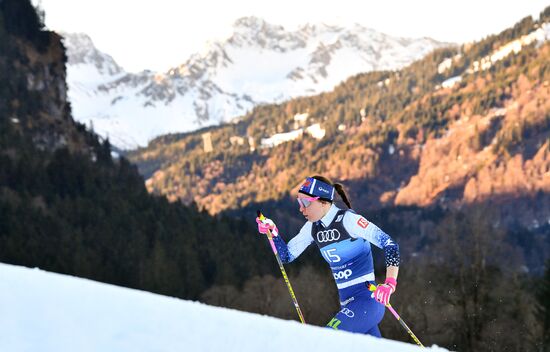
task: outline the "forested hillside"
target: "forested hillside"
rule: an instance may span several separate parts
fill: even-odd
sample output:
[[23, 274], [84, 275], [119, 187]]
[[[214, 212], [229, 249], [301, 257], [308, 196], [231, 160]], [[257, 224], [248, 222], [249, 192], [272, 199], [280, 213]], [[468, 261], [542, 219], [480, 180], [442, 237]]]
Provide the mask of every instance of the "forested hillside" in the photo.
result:
[[29, 1], [7, 0], [0, 2], [0, 174], [0, 261], [54, 271], [191, 299], [195, 299], [213, 284], [241, 284], [253, 275], [271, 272], [275, 269], [258, 247], [268, 250], [267, 244], [254, 235], [253, 221], [212, 217], [193, 206], [171, 204], [164, 198], [149, 195], [136, 168], [123, 158], [113, 158], [109, 142], [100, 140], [82, 125], [74, 122], [66, 99], [65, 64], [66, 56], [58, 35], [42, 30], [43, 24]]
[[[164, 136], [152, 141], [148, 147], [129, 154], [147, 180], [148, 189], [157, 194], [163, 194], [172, 200], [180, 199], [187, 203], [194, 201], [211, 213], [242, 208], [252, 203], [283, 199], [308, 174], [323, 174], [348, 186], [357, 202], [357, 208], [370, 209], [399, 205], [460, 207], [475, 203], [497, 202], [503, 211], [501, 220], [509, 226], [531, 227], [548, 222], [550, 182], [548, 175], [550, 168], [550, 114], [549, 83], [550, 73], [549, 11], [547, 8], [536, 21], [528, 17], [509, 29], [478, 42], [436, 51], [405, 69], [393, 72], [375, 72], [352, 77], [329, 93], [256, 108], [237, 122], [188, 134]], [[511, 219], [509, 212], [518, 208], [517, 198], [523, 198], [518, 216]]]

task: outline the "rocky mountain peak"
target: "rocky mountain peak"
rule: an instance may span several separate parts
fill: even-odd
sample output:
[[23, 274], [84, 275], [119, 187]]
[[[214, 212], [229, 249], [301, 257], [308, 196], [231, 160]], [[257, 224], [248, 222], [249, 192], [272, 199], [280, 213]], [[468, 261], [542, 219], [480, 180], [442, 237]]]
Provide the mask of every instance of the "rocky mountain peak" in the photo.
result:
[[223, 44], [228, 44], [232, 46], [241, 48], [248, 47], [274, 50], [280, 52], [285, 52], [290, 48], [294, 48], [305, 43], [293, 33], [285, 30], [283, 26], [271, 24], [262, 19], [254, 17], [243, 17], [235, 22], [234, 27], [234, 34]]
[[234, 22], [233, 27], [235, 32], [251, 32], [256, 33], [264, 31], [284, 31], [283, 27], [279, 25], [273, 25], [260, 18], [253, 16], [248, 16], [246, 17], [242, 17], [238, 19]]
[[69, 65], [90, 64], [96, 67], [101, 74], [108, 75], [115, 75], [123, 72], [124, 71], [115, 61], [111, 56], [102, 52], [97, 49], [92, 40], [87, 34], [81, 33], [72, 33], [62, 32], [63, 42], [67, 50], [68, 61]]

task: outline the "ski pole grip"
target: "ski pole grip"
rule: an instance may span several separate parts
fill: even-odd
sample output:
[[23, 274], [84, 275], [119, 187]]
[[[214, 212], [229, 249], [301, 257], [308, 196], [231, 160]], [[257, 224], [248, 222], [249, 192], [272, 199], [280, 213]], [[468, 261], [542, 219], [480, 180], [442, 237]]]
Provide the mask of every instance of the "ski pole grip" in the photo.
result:
[[[261, 222], [262, 221], [266, 219], [264, 215], [262, 214], [260, 210], [257, 210], [257, 215]], [[268, 229], [266, 234], [270, 240], [270, 242], [272, 238], [272, 234], [270, 230]], [[272, 246], [274, 250], [274, 252], [276, 252], [273, 243]]]
[[257, 215], [260, 220], [264, 220], [265, 218], [261, 211], [259, 210], [257, 210]]

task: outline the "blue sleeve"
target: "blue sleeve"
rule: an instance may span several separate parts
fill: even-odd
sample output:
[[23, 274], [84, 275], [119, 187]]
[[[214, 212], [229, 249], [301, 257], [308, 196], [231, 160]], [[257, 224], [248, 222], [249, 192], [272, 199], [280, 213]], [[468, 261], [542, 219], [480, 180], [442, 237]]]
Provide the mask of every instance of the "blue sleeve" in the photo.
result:
[[276, 248], [282, 262], [284, 263], [288, 263], [292, 261], [293, 259], [288, 249], [288, 246], [280, 236], [276, 236], [272, 238], [274, 239], [273, 240]]
[[386, 267], [390, 266], [394, 266], [398, 267], [400, 263], [400, 258], [399, 245], [391, 239], [391, 237], [381, 230], [379, 231], [384, 235], [380, 235], [384, 238], [384, 243], [383, 247], [385, 258]]
[[400, 262], [400, 257], [399, 246], [390, 236], [375, 225], [371, 223], [372, 226], [371, 231], [371, 236], [376, 240], [371, 243], [373, 243], [384, 251], [385, 257], [385, 262], [386, 266], [399, 266]]
[[398, 244], [387, 234], [374, 224], [369, 222], [365, 218], [358, 214], [350, 212], [346, 212], [344, 219], [344, 225], [350, 234], [350, 236], [363, 238], [383, 250], [385, 255], [385, 260], [386, 266], [399, 266], [400, 262], [400, 253]]
[[307, 222], [301, 229], [299, 233], [295, 237], [291, 239], [287, 245], [281, 237], [277, 236], [273, 237], [274, 243], [281, 259], [282, 263], [287, 263], [291, 262], [295, 259], [313, 242], [313, 238], [311, 236], [311, 228], [312, 226], [310, 222]]

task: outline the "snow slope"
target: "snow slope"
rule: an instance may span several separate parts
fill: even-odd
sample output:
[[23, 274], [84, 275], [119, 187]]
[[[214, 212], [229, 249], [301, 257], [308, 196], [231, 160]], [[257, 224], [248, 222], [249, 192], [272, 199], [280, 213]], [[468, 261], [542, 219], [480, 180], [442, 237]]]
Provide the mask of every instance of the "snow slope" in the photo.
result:
[[[312, 326], [303, 326], [298, 322], [290, 321], [191, 302], [145, 292], [18, 266], [0, 264], [0, 351], [39, 351], [44, 352], [85, 351], [218, 351], [261, 352], [290, 350], [297, 351], [390, 351], [395, 352], [420, 351], [415, 345]], [[445, 351], [437, 347], [431, 347], [431, 351]]]

